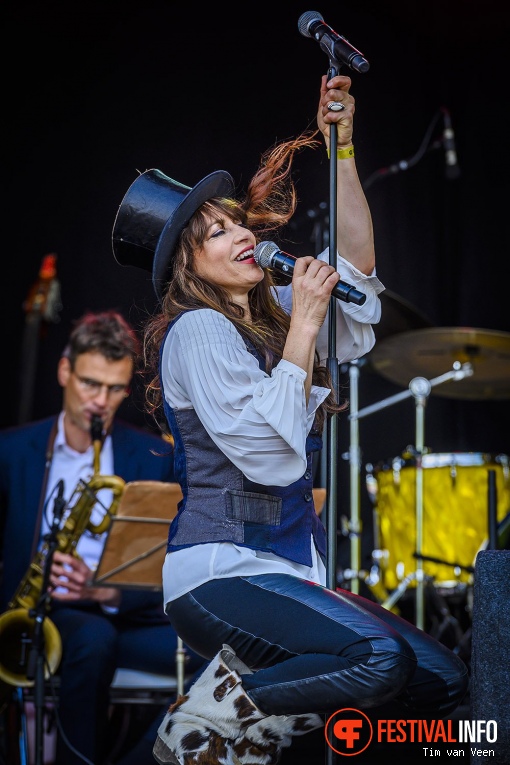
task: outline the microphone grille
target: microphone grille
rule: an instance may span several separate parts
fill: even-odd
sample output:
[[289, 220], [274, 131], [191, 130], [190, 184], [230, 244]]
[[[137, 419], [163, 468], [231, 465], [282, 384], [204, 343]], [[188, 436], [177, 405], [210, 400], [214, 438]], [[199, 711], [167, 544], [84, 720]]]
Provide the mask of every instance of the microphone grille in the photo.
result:
[[312, 21], [324, 21], [323, 16], [319, 12], [313, 11], [308, 11], [301, 15], [298, 21], [298, 26], [299, 32], [303, 35], [307, 37], [313, 37], [309, 29], [309, 27]]
[[280, 250], [274, 242], [268, 241], [264, 241], [255, 246], [254, 253], [254, 259], [259, 266], [263, 268], [271, 267], [272, 256]]

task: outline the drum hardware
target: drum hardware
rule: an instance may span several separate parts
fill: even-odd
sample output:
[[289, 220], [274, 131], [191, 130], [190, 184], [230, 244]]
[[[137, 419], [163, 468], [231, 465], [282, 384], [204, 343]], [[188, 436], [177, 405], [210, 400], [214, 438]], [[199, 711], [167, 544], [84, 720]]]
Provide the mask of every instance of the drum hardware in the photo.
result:
[[438, 640], [444, 644], [448, 645], [455, 653], [465, 653], [464, 646], [470, 641], [471, 631], [464, 632], [459, 620], [452, 612], [446, 600], [434, 586], [427, 586], [427, 602], [429, 607], [427, 612], [431, 623], [429, 626], [429, 633]]
[[177, 637], [177, 645], [175, 654], [177, 685], [177, 692], [178, 696], [184, 696], [185, 680], [185, 669], [186, 663], [189, 659], [183, 641], [180, 637]]
[[337, 536], [341, 536], [347, 538], [349, 537], [350, 532], [351, 528], [350, 524], [349, 519], [346, 515], [341, 515], [339, 518], [339, 527], [337, 531]]
[[376, 371], [389, 380], [400, 385], [407, 385], [407, 381], [416, 376], [432, 377], [453, 360], [463, 363], [470, 363], [475, 375], [461, 386], [445, 386], [433, 392], [437, 395], [454, 399], [477, 400], [483, 399], [498, 400], [510, 398], [510, 333], [501, 331], [462, 327], [441, 328], [425, 328], [410, 332], [403, 332], [378, 342], [370, 354], [371, 364]]
[[[350, 433], [349, 460], [350, 484], [350, 520], [349, 524], [350, 538], [350, 549], [351, 571], [350, 588], [353, 593], [359, 594], [359, 587], [360, 579], [359, 574], [361, 559], [361, 525], [360, 502], [360, 484], [359, 480], [360, 464], [359, 432], [356, 419], [350, 419], [349, 423]], [[358, 412], [358, 393], [359, 367], [363, 359], [351, 361], [348, 366], [349, 372], [350, 388], [349, 399], [351, 412]]]
[[[351, 583], [355, 578], [363, 582], [374, 596], [379, 603], [381, 604], [389, 598], [389, 593], [385, 587], [380, 575], [380, 568], [378, 564], [373, 564], [369, 571], [363, 569], [357, 570], [347, 568], [343, 570], [336, 580], [339, 587], [345, 586]], [[397, 614], [399, 614], [399, 609], [393, 603], [387, 608]]]
[[[416, 569], [415, 573], [416, 591], [415, 623], [418, 628], [424, 629], [424, 591], [425, 581], [421, 557], [423, 544], [423, 478], [422, 457], [424, 453], [424, 412], [427, 400], [432, 388], [451, 380], [458, 381], [473, 375], [473, 368], [469, 362], [454, 361], [452, 370], [430, 380], [420, 377], [413, 378], [408, 385], [408, 389], [358, 411], [357, 405], [357, 386], [359, 372], [355, 364], [350, 364], [351, 395], [351, 409], [349, 414], [351, 439], [350, 453], [351, 481], [351, 518], [359, 519], [359, 433], [358, 420], [363, 417], [413, 396], [415, 400], [415, 431], [416, 477], [415, 507], [416, 521]], [[360, 548], [358, 539], [357, 545], [353, 550], [353, 559], [359, 562]], [[359, 570], [359, 564], [352, 567]], [[351, 394], [355, 388], [356, 396]]]
[[[439, 454], [424, 453], [421, 460], [424, 478], [424, 533], [425, 543], [421, 553], [425, 572], [433, 577], [435, 587], [453, 595], [464, 586], [473, 584], [474, 564], [478, 552], [487, 546], [482, 542], [487, 536], [493, 514], [498, 519], [495, 548], [504, 549], [508, 542], [509, 520], [505, 521], [510, 505], [510, 477], [507, 470], [508, 455], [470, 452], [466, 453], [455, 452]], [[377, 547], [386, 551], [388, 556], [381, 574], [386, 589], [391, 590], [398, 586], [406, 574], [415, 569], [416, 553], [414, 546], [415, 531], [413, 510], [415, 501], [415, 458], [408, 449], [399, 456], [375, 465], [368, 464], [367, 486], [370, 498], [374, 505], [374, 539]], [[486, 494], [494, 499], [489, 505], [489, 522], [487, 518]]]
[[390, 594], [384, 584], [381, 574], [382, 570], [386, 568], [388, 560], [388, 550], [375, 549], [372, 553], [373, 564], [370, 570], [364, 580], [366, 585], [374, 595], [381, 605], [394, 613], [399, 614], [400, 610], [396, 605], [398, 598], [392, 601]]
[[380, 549], [376, 547], [372, 552], [372, 558], [374, 566], [379, 570], [387, 568], [389, 560], [389, 551], [384, 549]]
[[488, 473], [488, 545], [489, 549], [497, 549], [498, 544], [497, 535], [497, 497], [496, 474], [494, 469], [490, 469]]
[[[410, 303], [386, 288], [380, 295], [382, 309], [380, 322], [373, 327], [377, 342], [391, 334], [432, 327], [430, 319], [420, 312]], [[361, 460], [360, 461], [359, 439], [356, 421], [350, 420], [350, 446], [348, 456], [350, 467], [350, 519], [346, 536], [350, 536], [350, 552], [352, 569], [355, 573], [360, 568], [361, 550], [361, 535], [362, 527], [360, 513], [359, 477]], [[339, 366], [342, 373], [349, 372], [350, 384], [349, 398], [351, 412], [356, 412], [358, 407], [358, 383], [360, 367], [370, 362], [370, 358], [367, 356]], [[323, 229], [325, 225], [317, 225], [315, 229], [315, 243], [320, 245], [320, 250], [328, 240], [328, 232]], [[354, 574], [351, 584], [351, 591], [359, 592], [358, 576]], [[321, 459], [321, 471], [325, 476], [329, 466], [324, 464], [324, 450]]]
[[[350, 474], [351, 556], [353, 574], [360, 570], [360, 536], [359, 485], [360, 459], [358, 421], [361, 416], [366, 416], [407, 398], [411, 395], [424, 398], [419, 390], [420, 382], [416, 384], [414, 393], [410, 389], [358, 411], [358, 386], [360, 366], [368, 360], [375, 370], [392, 381], [405, 385], [412, 375], [409, 371], [430, 374], [431, 368], [435, 373], [446, 357], [453, 360], [452, 371], [425, 381], [425, 385], [430, 385], [429, 393], [443, 382], [464, 380], [473, 375], [476, 366], [476, 378], [473, 384], [458, 386], [446, 386], [442, 395], [457, 398], [499, 398], [510, 397], [510, 333], [464, 328], [429, 328], [421, 321], [415, 331], [400, 331], [394, 336], [382, 340], [375, 327], [377, 343], [367, 359], [360, 359], [340, 367], [342, 372], [349, 370], [350, 390], [350, 446], [349, 450]], [[422, 524], [421, 507], [423, 489], [420, 460], [423, 453], [418, 436], [418, 426], [419, 418], [417, 413], [417, 469], [416, 512], [419, 531]], [[423, 623], [423, 583], [420, 573], [421, 566], [418, 560], [417, 593], [417, 623]], [[352, 582], [352, 590], [358, 592], [358, 582], [356, 574]], [[417, 552], [421, 552], [421, 531], [417, 543]], [[398, 301], [394, 304], [398, 315], [399, 305]]]
[[[418, 571], [414, 571], [407, 575], [386, 599], [381, 604], [385, 609], [392, 610], [394, 606], [401, 598], [407, 590], [410, 584], [415, 580], [420, 581], [418, 578]], [[425, 582], [425, 578], [423, 575], [421, 581]]]
[[469, 665], [471, 657], [473, 590], [473, 585], [460, 584], [457, 591], [451, 592], [448, 588], [444, 589], [436, 586], [431, 587], [427, 592], [428, 615], [431, 623], [431, 633], [447, 645]]
[[498, 523], [497, 532], [497, 548], [499, 549], [510, 550], [510, 510], [505, 518], [504, 518]]
[[427, 561], [433, 563], [444, 565], [451, 567], [456, 575], [459, 576], [462, 570], [463, 570], [473, 575], [475, 568], [473, 565], [467, 566], [461, 564], [457, 562], [450, 562], [443, 559], [437, 558], [432, 556], [424, 555], [423, 554], [419, 555], [416, 551], [413, 555], [414, 559], [419, 557], [422, 561]]

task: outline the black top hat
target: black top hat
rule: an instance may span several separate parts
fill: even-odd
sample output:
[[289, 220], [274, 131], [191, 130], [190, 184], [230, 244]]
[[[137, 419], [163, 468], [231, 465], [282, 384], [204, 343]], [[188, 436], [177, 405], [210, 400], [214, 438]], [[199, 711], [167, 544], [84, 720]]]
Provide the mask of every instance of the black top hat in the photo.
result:
[[179, 236], [197, 209], [208, 200], [214, 197], [228, 197], [234, 194], [234, 181], [226, 171], [219, 170], [208, 175], [192, 188], [177, 182], [156, 169], [150, 169], [139, 175], [129, 188], [122, 201], [115, 220], [112, 234], [113, 254], [119, 264], [136, 266], [152, 273], [153, 287], [161, 303], [163, 286], [172, 278], [174, 252]]

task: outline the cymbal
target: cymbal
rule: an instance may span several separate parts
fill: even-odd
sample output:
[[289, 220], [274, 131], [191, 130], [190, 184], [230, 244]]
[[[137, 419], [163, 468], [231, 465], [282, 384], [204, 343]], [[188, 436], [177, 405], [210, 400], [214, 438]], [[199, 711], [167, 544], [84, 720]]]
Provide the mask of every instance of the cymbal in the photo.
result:
[[454, 362], [471, 363], [473, 374], [460, 380], [450, 380], [432, 387], [431, 394], [448, 398], [475, 400], [480, 399], [510, 399], [510, 332], [463, 327], [440, 327], [420, 329], [391, 336], [376, 344], [369, 355], [372, 367], [384, 377], [406, 388], [414, 377], [425, 377], [430, 380], [452, 370]]
[[379, 295], [381, 303], [381, 321], [373, 327], [377, 343], [378, 342], [391, 335], [412, 330], [421, 329], [433, 326], [432, 322], [409, 302], [390, 290], [386, 289]]

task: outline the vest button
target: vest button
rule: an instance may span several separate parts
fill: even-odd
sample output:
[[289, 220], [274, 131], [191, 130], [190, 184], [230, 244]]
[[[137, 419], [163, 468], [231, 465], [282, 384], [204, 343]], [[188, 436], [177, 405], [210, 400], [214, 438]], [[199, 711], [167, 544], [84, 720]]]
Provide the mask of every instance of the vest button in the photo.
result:
[[307, 470], [304, 475], [304, 478], [308, 480], [311, 478], [311, 472]]
[[307, 492], [307, 493], [304, 494], [304, 498], [306, 502], [310, 502], [312, 499], [313, 495]]

